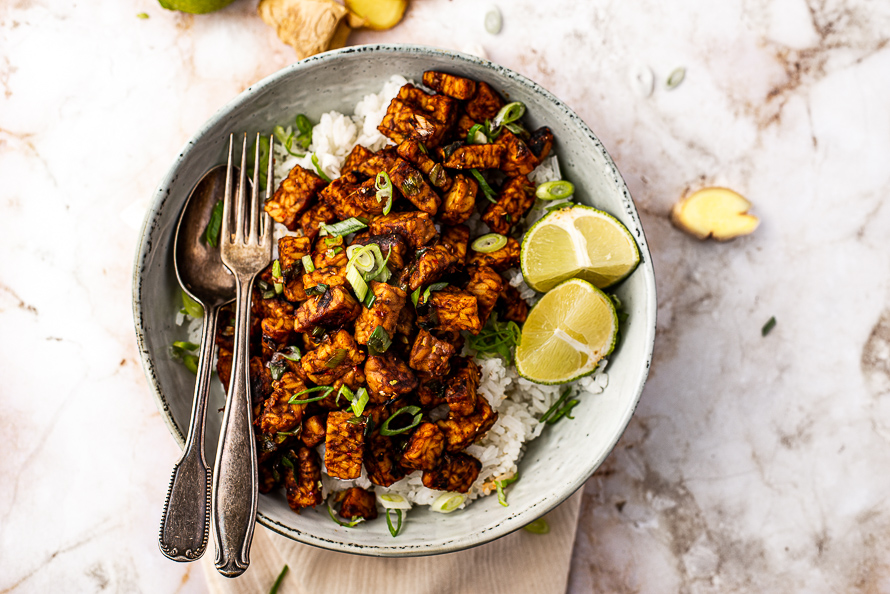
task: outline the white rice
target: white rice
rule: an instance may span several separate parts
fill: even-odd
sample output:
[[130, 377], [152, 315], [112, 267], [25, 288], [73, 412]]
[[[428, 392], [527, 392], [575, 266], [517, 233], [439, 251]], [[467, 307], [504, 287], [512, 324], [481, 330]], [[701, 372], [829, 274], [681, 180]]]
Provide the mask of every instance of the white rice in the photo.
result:
[[[558, 400], [565, 386], [548, 386], [532, 383], [520, 377], [513, 366], [507, 367], [500, 357], [474, 359], [482, 371], [478, 391], [498, 413], [498, 420], [483, 438], [464, 450], [481, 462], [482, 468], [462, 507], [479, 496], [490, 494], [494, 489], [493, 481], [516, 473], [527, 443], [542, 433], [545, 425], [536, 420]], [[314, 171], [311, 155], [315, 154], [324, 173], [333, 179], [338, 177], [345, 158], [357, 143], [375, 152], [392, 142], [377, 130], [391, 100], [408, 80], [400, 76], [392, 76], [379, 93], [366, 95], [357, 105], [352, 116], [333, 111], [323, 114], [312, 130], [312, 141], [305, 156], [301, 158], [291, 155], [277, 142], [274, 149], [274, 172], [276, 180], [283, 180], [295, 165]], [[426, 488], [422, 483], [422, 471], [416, 471], [387, 488], [372, 485], [363, 466], [361, 477], [353, 481], [344, 481], [322, 474], [324, 496], [355, 486], [374, 489], [377, 494], [391, 493], [400, 494], [414, 505], [431, 505], [443, 492]], [[603, 360], [595, 373], [576, 382], [573, 389], [579, 396], [586, 397], [601, 393], [607, 385], [608, 377], [604, 371], [607, 361]], [[557, 156], [551, 155], [528, 176], [534, 184], [561, 179]], [[522, 298], [532, 305], [541, 297], [524, 282], [521, 272], [514, 268], [505, 273], [508, 282], [519, 290]], [[490, 232], [477, 211], [467, 222], [473, 237]], [[546, 214], [547, 202], [537, 201], [525, 220], [526, 228]], [[200, 339], [201, 322], [192, 320], [188, 328], [194, 343]], [[295, 234], [276, 223], [275, 238]], [[319, 445], [318, 452], [324, 461], [324, 445]]]

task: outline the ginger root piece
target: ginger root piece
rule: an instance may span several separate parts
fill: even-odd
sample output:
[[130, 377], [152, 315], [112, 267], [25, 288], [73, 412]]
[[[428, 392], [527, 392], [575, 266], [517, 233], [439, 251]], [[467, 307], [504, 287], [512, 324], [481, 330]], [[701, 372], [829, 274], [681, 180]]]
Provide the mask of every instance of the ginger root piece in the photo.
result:
[[680, 229], [702, 240], [712, 238], [718, 241], [724, 241], [752, 233], [759, 224], [759, 219], [755, 216], [746, 213], [752, 206], [748, 200], [730, 189], [718, 187], [707, 187], [699, 190], [682, 199], [673, 206], [671, 213], [671, 222]]
[[275, 29], [278, 36], [282, 41], [295, 49], [298, 59], [302, 59], [327, 50], [343, 46], [350, 31], [346, 18], [349, 12], [344, 6], [332, 0], [259, 0], [258, 12], [263, 21]]
[[353, 27], [363, 26], [376, 30], [385, 30], [391, 28], [400, 22], [407, 6], [407, 0], [345, 0], [345, 4], [351, 13], [348, 23]]

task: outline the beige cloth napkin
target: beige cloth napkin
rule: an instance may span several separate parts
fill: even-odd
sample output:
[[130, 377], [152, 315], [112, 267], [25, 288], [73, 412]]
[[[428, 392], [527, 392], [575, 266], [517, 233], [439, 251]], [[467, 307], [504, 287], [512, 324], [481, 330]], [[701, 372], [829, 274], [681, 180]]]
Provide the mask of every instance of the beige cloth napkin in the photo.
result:
[[580, 490], [545, 517], [551, 529], [547, 535], [539, 535], [520, 530], [491, 543], [465, 551], [436, 556], [390, 559], [367, 557], [333, 552], [294, 542], [258, 525], [255, 533], [250, 556], [252, 565], [240, 578], [231, 579], [221, 576], [214, 568], [214, 551], [208, 550], [201, 561], [211, 594], [266, 594], [285, 564], [290, 568], [279, 589], [279, 594], [457, 594], [465, 593], [565, 594], [582, 493]]

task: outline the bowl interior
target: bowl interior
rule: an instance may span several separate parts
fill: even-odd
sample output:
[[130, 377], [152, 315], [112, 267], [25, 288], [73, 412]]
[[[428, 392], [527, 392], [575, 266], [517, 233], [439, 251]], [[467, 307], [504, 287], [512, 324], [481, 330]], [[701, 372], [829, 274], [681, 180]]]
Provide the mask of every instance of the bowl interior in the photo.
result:
[[[396, 538], [391, 537], [384, 522], [371, 522], [350, 530], [334, 524], [323, 507], [296, 515], [288, 506], [282, 493], [260, 497], [258, 522], [301, 542], [341, 551], [382, 556], [422, 555], [454, 551], [487, 542], [517, 529], [555, 507], [583, 484], [609, 453], [631, 417], [647, 374], [654, 340], [655, 312], [655, 283], [645, 236], [626, 186], [605, 149], [581, 119], [546, 90], [510, 70], [470, 56], [418, 46], [358, 46], [319, 55], [284, 69], [245, 91], [218, 112], [186, 145], [159, 187], [145, 223], [134, 272], [134, 307], [137, 333], [146, 374], [171, 432], [181, 445], [188, 425], [195, 377], [167, 354], [170, 343], [185, 336], [185, 329], [175, 325], [174, 318], [181, 305], [178, 286], [173, 269], [173, 231], [183, 203], [206, 169], [223, 162], [226, 140], [230, 132], [269, 133], [275, 124], [292, 121], [296, 114], [305, 113], [314, 121], [330, 109], [350, 114], [363, 95], [377, 92], [393, 73], [419, 82], [424, 70], [437, 69], [488, 82], [506, 98], [526, 103], [528, 123], [533, 127], [548, 125], [556, 136], [555, 148], [564, 177], [575, 183], [578, 201], [606, 210], [622, 221], [637, 239], [643, 259], [638, 269], [615, 290], [629, 315], [620, 342], [608, 365], [609, 385], [604, 393], [583, 398], [575, 411], [575, 419], [550, 426], [529, 446], [520, 466], [521, 480], [511, 487], [508, 507], [500, 506], [495, 497], [482, 498], [460, 512], [444, 515], [417, 508], [409, 512], [403, 532]], [[212, 465], [219, 432], [224, 395], [215, 381], [207, 418], [207, 458]]]

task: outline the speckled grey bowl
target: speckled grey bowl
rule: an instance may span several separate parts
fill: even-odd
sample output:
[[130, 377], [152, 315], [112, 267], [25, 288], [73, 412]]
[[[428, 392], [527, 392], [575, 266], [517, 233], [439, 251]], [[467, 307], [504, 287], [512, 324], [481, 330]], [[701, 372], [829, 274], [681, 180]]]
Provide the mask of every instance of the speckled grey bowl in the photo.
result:
[[[137, 338], [145, 372], [163, 417], [175, 439], [182, 445], [189, 418], [194, 376], [167, 354], [171, 341], [184, 337], [184, 330], [173, 323], [180, 306], [180, 294], [173, 267], [173, 232], [183, 203], [205, 170], [223, 161], [226, 140], [230, 132], [269, 132], [276, 123], [291, 121], [298, 112], [317, 120], [323, 112], [334, 110], [350, 113], [361, 96], [378, 91], [391, 75], [400, 74], [419, 81], [424, 70], [437, 69], [488, 82], [509, 99], [525, 102], [530, 126], [550, 125], [564, 177], [575, 184], [579, 201], [606, 210], [621, 220], [637, 239], [643, 259], [638, 269], [616, 289], [629, 315], [618, 349], [610, 358], [608, 388], [601, 394], [582, 398], [574, 419], [549, 427], [528, 448], [520, 467], [522, 479], [510, 489], [509, 507], [502, 507], [493, 496], [477, 501], [460, 512], [444, 515], [417, 508], [410, 512], [403, 532], [394, 539], [382, 520], [347, 529], [333, 523], [324, 508], [294, 514], [281, 493], [260, 497], [258, 521], [272, 530], [301, 542], [339, 551], [378, 556], [412, 556], [450, 552], [478, 545], [508, 534], [552, 509], [583, 485], [614, 446], [632, 416], [648, 372], [654, 339], [656, 308], [654, 275], [643, 230], [625, 183], [599, 140], [579, 117], [548, 91], [514, 72], [476, 57], [419, 46], [356, 46], [319, 55], [290, 66], [251, 87], [219, 110], [187, 143], [158, 188], [145, 221], [134, 269], [134, 310]], [[208, 416], [207, 457], [212, 465], [221, 417], [214, 412], [223, 404], [224, 396], [217, 382], [210, 401]]]

